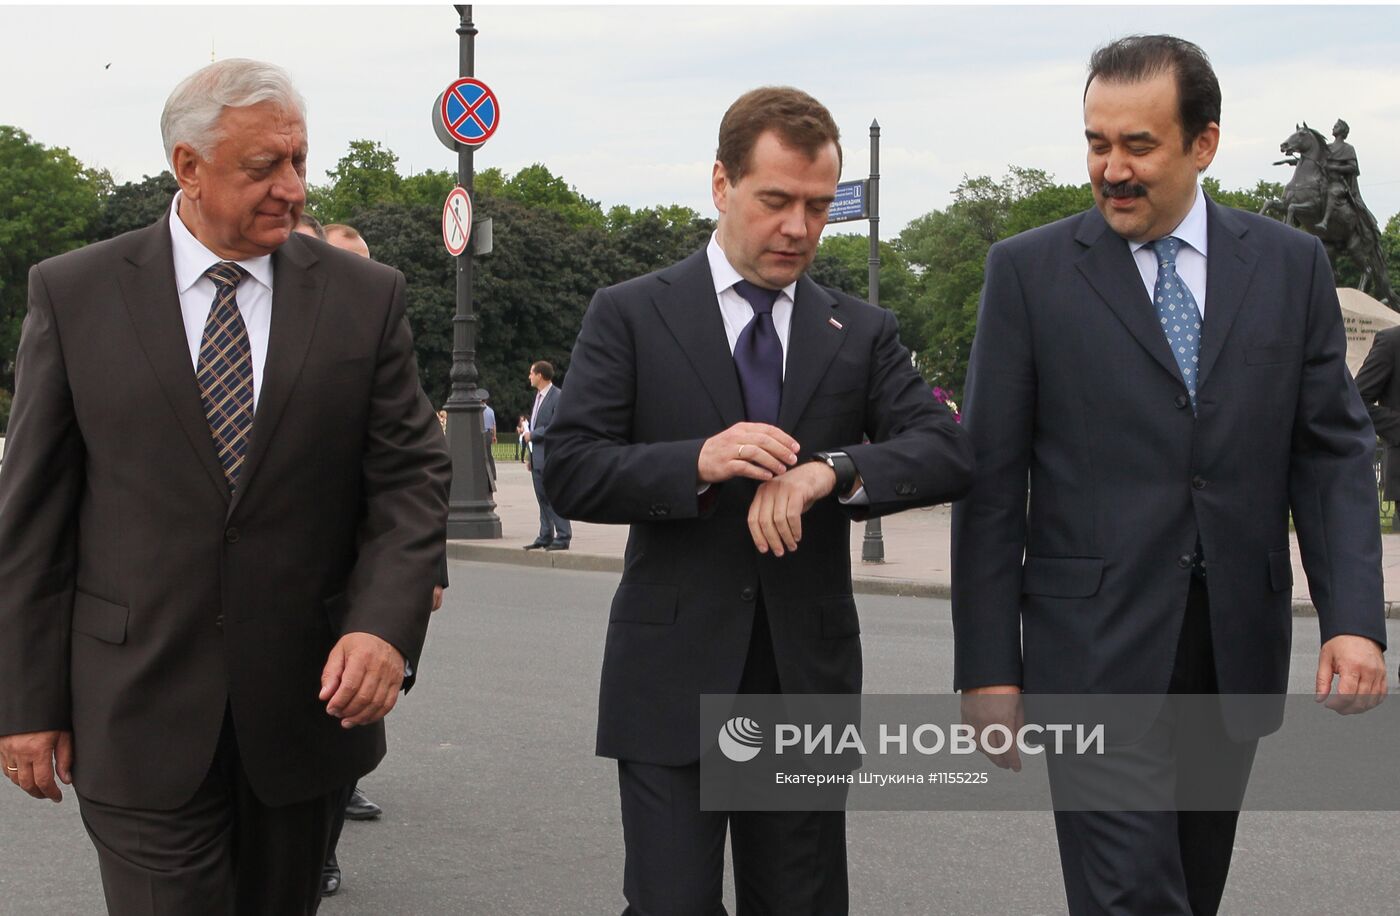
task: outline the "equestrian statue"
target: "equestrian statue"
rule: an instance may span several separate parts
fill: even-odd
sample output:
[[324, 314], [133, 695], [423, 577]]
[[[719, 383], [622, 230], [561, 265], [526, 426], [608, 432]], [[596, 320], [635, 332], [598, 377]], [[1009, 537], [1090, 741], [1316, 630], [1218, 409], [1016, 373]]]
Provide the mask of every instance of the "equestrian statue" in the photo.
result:
[[1295, 172], [1286, 186], [1283, 198], [1266, 201], [1260, 212], [1282, 213], [1285, 224], [1303, 229], [1322, 240], [1335, 266], [1338, 254], [1345, 253], [1363, 270], [1358, 288], [1399, 312], [1400, 305], [1391, 289], [1381, 243], [1381, 231], [1375, 217], [1362, 201], [1358, 185], [1359, 167], [1355, 148], [1347, 141], [1349, 126], [1339, 119], [1333, 127], [1334, 140], [1330, 145], [1320, 132], [1303, 123], [1279, 146], [1285, 158], [1273, 164], [1295, 166]]

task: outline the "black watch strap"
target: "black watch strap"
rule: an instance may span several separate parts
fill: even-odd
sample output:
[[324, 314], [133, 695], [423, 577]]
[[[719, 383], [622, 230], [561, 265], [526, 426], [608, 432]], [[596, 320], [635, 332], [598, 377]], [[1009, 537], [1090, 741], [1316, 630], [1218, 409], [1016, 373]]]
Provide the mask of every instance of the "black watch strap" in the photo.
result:
[[857, 471], [853, 461], [844, 451], [821, 451], [813, 454], [809, 460], [820, 461], [828, 465], [835, 472], [836, 480], [833, 492], [838, 498], [843, 498], [849, 495], [857, 479]]

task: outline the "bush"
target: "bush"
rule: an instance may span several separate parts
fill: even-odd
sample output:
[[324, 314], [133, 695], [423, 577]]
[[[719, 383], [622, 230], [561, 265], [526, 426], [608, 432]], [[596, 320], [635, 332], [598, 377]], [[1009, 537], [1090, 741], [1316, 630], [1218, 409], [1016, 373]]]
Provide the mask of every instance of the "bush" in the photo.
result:
[[0, 388], [0, 436], [4, 435], [7, 428], [12, 399], [11, 395], [7, 390]]

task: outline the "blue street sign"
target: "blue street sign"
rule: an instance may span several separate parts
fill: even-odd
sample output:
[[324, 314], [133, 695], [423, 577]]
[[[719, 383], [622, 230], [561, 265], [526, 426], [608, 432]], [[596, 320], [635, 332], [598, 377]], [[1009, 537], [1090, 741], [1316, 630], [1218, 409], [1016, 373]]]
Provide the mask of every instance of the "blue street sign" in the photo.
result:
[[472, 78], [461, 78], [452, 83], [442, 95], [439, 114], [444, 127], [451, 137], [468, 146], [477, 147], [487, 141], [499, 126], [500, 114], [498, 101], [493, 91], [485, 84]]
[[835, 196], [828, 211], [828, 223], [834, 223], [868, 218], [867, 207], [867, 180], [863, 179], [838, 183]]

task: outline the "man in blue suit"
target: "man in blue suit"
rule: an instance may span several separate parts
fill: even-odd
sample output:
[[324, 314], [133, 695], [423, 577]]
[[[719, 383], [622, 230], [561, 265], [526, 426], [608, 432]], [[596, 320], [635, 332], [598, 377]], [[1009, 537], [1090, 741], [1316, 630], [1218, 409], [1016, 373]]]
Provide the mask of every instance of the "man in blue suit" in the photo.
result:
[[[956, 682], [971, 720], [997, 721], [1018, 716], [1019, 694], [1280, 694], [1286, 690], [1291, 634], [1290, 509], [1322, 631], [1316, 689], [1342, 711], [1363, 711], [1386, 691], [1377, 496], [1370, 464], [1375, 435], [1344, 361], [1346, 343], [1330, 266], [1319, 241], [1271, 220], [1221, 207], [1203, 195], [1198, 178], [1217, 153], [1221, 91], [1202, 49], [1171, 36], [1134, 36], [1095, 52], [1083, 102], [1094, 209], [1001, 242], [990, 251], [966, 391], [964, 421], [977, 453], [972, 494], [954, 508], [953, 583]], [[1232, 811], [1057, 812], [1056, 820], [1069, 909], [1073, 914], [1216, 913], [1224, 886], [1238, 814]], [[1258, 732], [1241, 734], [1222, 717], [1217, 751], [1246, 780]], [[978, 694], [1005, 694], [999, 713], [989, 713]], [[1014, 751], [993, 757], [1000, 766], [1020, 767]]]

